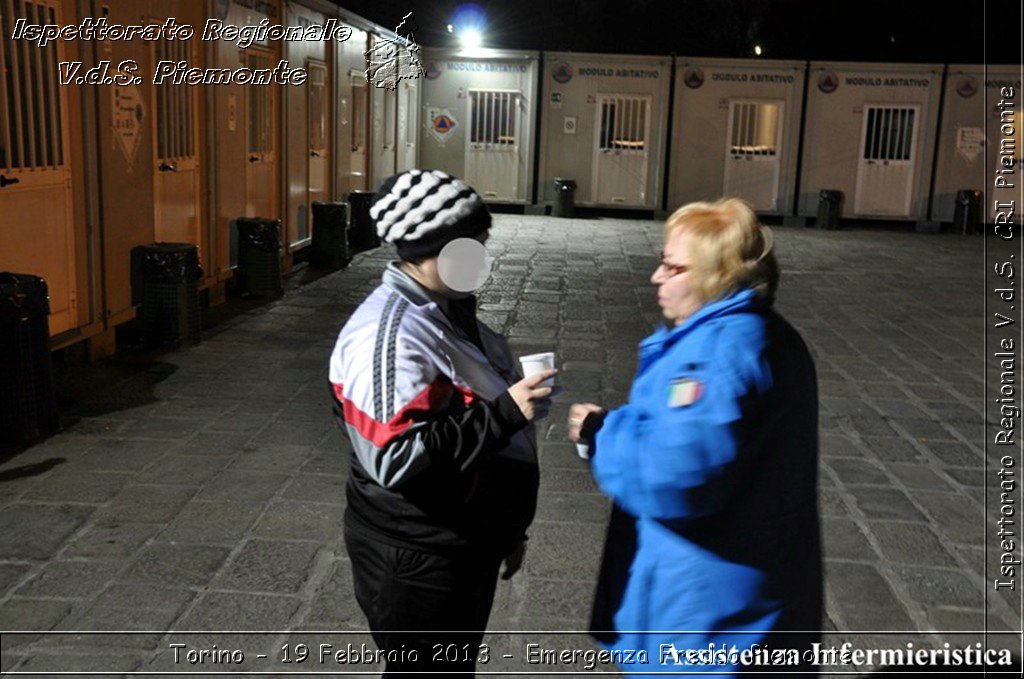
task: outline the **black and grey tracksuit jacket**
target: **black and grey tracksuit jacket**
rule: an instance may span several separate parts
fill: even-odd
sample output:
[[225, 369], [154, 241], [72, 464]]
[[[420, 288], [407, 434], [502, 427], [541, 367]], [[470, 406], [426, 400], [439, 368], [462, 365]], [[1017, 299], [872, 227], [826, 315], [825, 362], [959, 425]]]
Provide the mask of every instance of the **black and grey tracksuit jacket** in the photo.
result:
[[534, 516], [537, 498], [538, 468], [534, 426], [528, 423], [506, 390], [520, 378], [506, 340], [475, 318], [475, 300], [449, 301], [447, 314], [415, 281], [392, 262], [384, 272], [382, 284], [358, 307], [341, 331], [330, 360], [329, 374], [338, 420], [352, 441], [353, 453], [347, 492], [346, 528], [395, 545], [435, 551], [487, 549], [499, 555], [507, 554], [524, 535]]

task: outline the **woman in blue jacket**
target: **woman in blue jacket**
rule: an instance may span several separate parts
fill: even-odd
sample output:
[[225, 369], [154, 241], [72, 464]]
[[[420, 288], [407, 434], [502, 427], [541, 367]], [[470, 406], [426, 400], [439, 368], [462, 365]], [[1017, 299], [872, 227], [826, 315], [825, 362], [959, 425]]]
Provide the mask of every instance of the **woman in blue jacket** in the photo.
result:
[[771, 235], [743, 200], [726, 199], [713, 203], [694, 203], [681, 208], [667, 220], [662, 261], [651, 277], [667, 323], [639, 345], [639, 368], [626, 405], [608, 412], [596, 404], [573, 404], [569, 414], [570, 439], [591, 444], [592, 470], [599, 488], [615, 502], [592, 619], [595, 636], [611, 650], [645, 651], [650, 664], [622, 665], [626, 672], [696, 671], [734, 673], [748, 665], [799, 661], [807, 671], [810, 645], [820, 636], [822, 597], [821, 554], [816, 492], [818, 453], [816, 377], [813, 362], [799, 334], [771, 308], [779, 275]]

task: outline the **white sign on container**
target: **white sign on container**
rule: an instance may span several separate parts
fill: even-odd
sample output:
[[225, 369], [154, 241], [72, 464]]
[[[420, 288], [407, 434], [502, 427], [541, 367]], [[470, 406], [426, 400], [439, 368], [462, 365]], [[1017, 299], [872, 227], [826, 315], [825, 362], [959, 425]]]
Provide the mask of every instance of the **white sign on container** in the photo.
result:
[[981, 127], [967, 126], [962, 126], [957, 128], [956, 144], [958, 153], [966, 160], [972, 163], [983, 153], [986, 140], [984, 131]]

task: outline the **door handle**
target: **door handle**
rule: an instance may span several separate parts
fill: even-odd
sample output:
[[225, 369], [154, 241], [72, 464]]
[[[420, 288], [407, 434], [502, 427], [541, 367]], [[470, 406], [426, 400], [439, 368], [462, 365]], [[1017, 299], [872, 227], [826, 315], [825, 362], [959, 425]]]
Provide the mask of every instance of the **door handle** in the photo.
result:
[[316, 158], [317, 158], [321, 157], [321, 153], [317, 151], [313, 150], [315, 151], [311, 151], [310, 156]]
[[248, 157], [248, 162], [252, 163], [257, 162], [260, 160], [259, 156], [254, 154]]
[[1, 174], [0, 175], [0, 188], [10, 185], [16, 184], [20, 182], [20, 179], [16, 178], [9, 178]]
[[177, 168], [175, 164], [163, 162], [159, 166], [159, 170], [162, 172], [177, 172]]

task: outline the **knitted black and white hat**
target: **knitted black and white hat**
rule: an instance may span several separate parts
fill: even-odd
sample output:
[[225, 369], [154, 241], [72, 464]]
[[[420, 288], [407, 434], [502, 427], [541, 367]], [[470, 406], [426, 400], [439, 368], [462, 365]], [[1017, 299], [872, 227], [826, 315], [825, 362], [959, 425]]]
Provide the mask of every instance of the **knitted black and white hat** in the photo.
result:
[[377, 194], [370, 211], [371, 217], [376, 221], [377, 233], [383, 241], [395, 244], [400, 257], [405, 260], [436, 256], [449, 241], [462, 237], [473, 237], [491, 226], [491, 216], [480, 196], [462, 180], [437, 170], [411, 170], [393, 176], [386, 180]]

